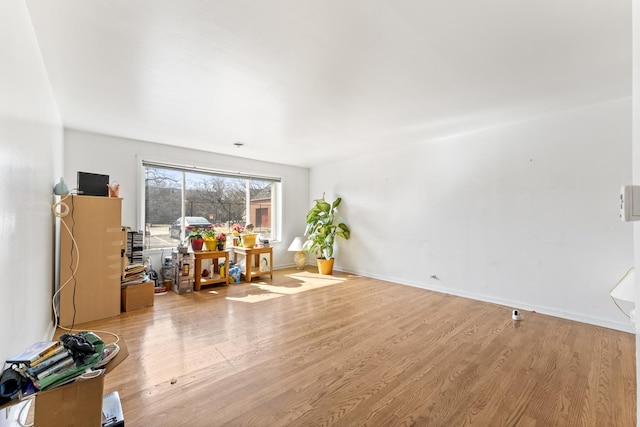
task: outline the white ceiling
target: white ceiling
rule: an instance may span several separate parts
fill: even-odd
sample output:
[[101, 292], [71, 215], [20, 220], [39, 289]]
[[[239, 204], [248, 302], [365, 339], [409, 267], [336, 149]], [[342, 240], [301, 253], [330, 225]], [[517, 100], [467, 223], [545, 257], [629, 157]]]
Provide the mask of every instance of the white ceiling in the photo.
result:
[[[319, 162], [526, 119], [631, 95], [631, 0], [266, 0], [26, 0], [50, 79], [65, 127], [308, 167]], [[246, 145], [239, 149], [232, 144], [239, 140]]]

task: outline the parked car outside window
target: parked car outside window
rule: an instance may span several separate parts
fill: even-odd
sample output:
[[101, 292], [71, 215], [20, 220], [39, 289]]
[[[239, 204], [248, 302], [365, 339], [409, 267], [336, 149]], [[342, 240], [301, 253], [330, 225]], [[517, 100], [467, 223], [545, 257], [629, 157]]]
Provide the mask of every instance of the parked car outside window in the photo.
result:
[[[203, 217], [185, 217], [185, 238], [189, 235], [192, 229], [198, 229], [202, 230], [207, 229], [213, 229], [214, 227], [208, 220]], [[169, 229], [169, 233], [171, 238], [179, 239], [181, 231], [181, 218], [178, 218], [174, 223], [170, 225]]]

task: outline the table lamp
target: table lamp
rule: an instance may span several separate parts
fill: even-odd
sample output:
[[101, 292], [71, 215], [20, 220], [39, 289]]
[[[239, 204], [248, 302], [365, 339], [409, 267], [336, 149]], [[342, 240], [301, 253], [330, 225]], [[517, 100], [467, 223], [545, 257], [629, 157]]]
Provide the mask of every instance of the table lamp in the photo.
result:
[[631, 311], [627, 314], [618, 303], [617, 300], [635, 303], [635, 278], [634, 269], [630, 268], [627, 272], [618, 282], [612, 290], [611, 289], [610, 295], [615, 304], [626, 316], [630, 318], [635, 327], [635, 309]]
[[295, 237], [293, 241], [289, 246], [288, 251], [296, 252], [294, 256], [294, 260], [297, 269], [302, 269], [306, 263], [307, 257], [306, 253], [303, 248], [304, 241], [302, 237]]

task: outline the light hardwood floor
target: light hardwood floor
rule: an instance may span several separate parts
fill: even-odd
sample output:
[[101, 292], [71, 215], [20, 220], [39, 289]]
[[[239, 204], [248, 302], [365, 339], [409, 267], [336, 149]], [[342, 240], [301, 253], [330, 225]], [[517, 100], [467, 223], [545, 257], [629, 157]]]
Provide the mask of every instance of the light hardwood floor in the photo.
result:
[[411, 426], [635, 426], [636, 414], [635, 344], [633, 335], [524, 311], [525, 321], [511, 321], [511, 308], [484, 303], [377, 280], [337, 273], [335, 277], [321, 277], [309, 271], [277, 270], [273, 279], [238, 285], [211, 287], [181, 297], [172, 293], [155, 297], [155, 306], [83, 325], [84, 329], [112, 331], [126, 338], [131, 356], [106, 377], [105, 392], [118, 390], [121, 397], [127, 426]]

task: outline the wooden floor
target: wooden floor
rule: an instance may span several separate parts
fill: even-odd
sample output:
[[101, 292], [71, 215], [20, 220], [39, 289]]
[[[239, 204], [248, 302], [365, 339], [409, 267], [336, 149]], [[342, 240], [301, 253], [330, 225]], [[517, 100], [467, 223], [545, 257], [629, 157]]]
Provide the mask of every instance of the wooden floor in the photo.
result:
[[368, 278], [336, 273], [335, 277], [320, 277], [310, 271], [280, 270], [269, 280], [245, 284], [204, 288], [201, 292], [181, 296], [171, 293], [155, 297], [155, 306], [110, 319], [81, 325], [88, 330], [108, 330], [125, 337], [131, 353], [127, 360], [106, 377], [105, 392], [117, 390], [121, 397], [127, 427], [145, 426], [467, 426], [634, 426], [636, 418], [635, 336], [620, 332], [523, 311], [525, 321], [511, 321], [511, 308], [464, 299]]

